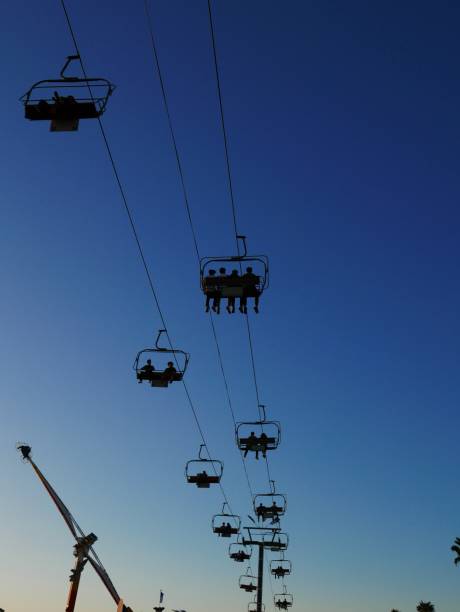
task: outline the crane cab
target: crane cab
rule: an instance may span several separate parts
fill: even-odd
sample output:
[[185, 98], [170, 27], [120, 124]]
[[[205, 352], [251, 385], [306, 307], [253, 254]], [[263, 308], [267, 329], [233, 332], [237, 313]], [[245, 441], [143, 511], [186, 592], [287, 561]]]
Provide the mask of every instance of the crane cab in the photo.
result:
[[244, 590], [247, 592], [252, 592], [257, 591], [257, 577], [253, 575], [250, 567], [249, 566], [245, 574], [240, 576], [239, 581], [239, 585], [240, 589]]
[[65, 131], [74, 131], [78, 130], [80, 119], [96, 119], [102, 115], [105, 110], [109, 98], [116, 87], [105, 78], [83, 78], [66, 76], [64, 73], [71, 62], [80, 59], [79, 55], [68, 56], [60, 74], [61, 78], [40, 80], [36, 83], [21, 97], [25, 110], [25, 118], [34, 121], [50, 121], [50, 131], [60, 132]]
[[220, 460], [202, 458], [201, 453], [204, 446], [203, 443], [200, 447], [198, 459], [188, 461], [186, 465], [185, 472], [187, 483], [194, 484], [199, 488], [210, 488], [211, 484], [219, 484], [223, 473], [223, 464]]
[[244, 452], [245, 458], [249, 452], [254, 452], [258, 460], [260, 452], [264, 458], [268, 452], [277, 449], [281, 440], [281, 428], [279, 422], [275, 421], [270, 421], [266, 419], [265, 406], [259, 405], [263, 412], [263, 417], [260, 421], [244, 422], [237, 423], [235, 430], [236, 442], [240, 450]]
[[217, 514], [213, 516], [212, 523], [212, 527], [213, 533], [217, 534], [220, 537], [224, 537], [229, 538], [234, 535], [236, 535], [240, 532], [241, 520], [239, 516], [227, 513], [224, 512], [227, 502], [224, 502], [221, 514]]
[[254, 299], [254, 312], [259, 313], [259, 301], [260, 297], [269, 284], [269, 270], [268, 257], [264, 255], [247, 256], [246, 236], [237, 236], [237, 239], [243, 242], [243, 255], [207, 257], [200, 259], [200, 282], [201, 288], [206, 298], [206, 311], [209, 311], [211, 300], [213, 312], [220, 313], [220, 302], [222, 298], [227, 298], [227, 310], [231, 315], [235, 310], [235, 299], [239, 297], [239, 311], [247, 314], [247, 304], [248, 298]]
[[167, 330], [161, 329], [158, 333], [154, 348], [149, 348], [143, 349], [137, 353], [133, 366], [138, 383], [147, 382], [153, 387], [158, 388], [166, 388], [174, 382], [181, 382], [189, 363], [190, 355], [184, 351], [177, 349], [167, 349], [158, 345], [161, 335]]

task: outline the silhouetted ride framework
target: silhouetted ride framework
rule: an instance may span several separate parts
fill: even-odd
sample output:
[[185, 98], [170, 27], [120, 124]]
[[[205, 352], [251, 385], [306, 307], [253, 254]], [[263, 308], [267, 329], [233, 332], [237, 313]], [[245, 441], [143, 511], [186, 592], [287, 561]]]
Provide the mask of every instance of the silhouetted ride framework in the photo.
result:
[[223, 502], [222, 513], [213, 516], [212, 521], [212, 527], [213, 533], [217, 534], [218, 536], [228, 538], [234, 535], [238, 535], [240, 531], [241, 521], [240, 516], [224, 512], [226, 506], [228, 506], [227, 502]]
[[237, 541], [230, 544], [229, 547], [229, 557], [237, 562], [243, 562], [250, 559], [252, 555], [252, 547], [243, 545], [240, 541], [241, 537], [242, 536], [238, 536]]
[[287, 509], [287, 500], [285, 495], [276, 493], [275, 487], [275, 483], [272, 479], [270, 482], [272, 489], [271, 493], [258, 494], [254, 496], [253, 503], [254, 511], [258, 519], [263, 521], [271, 519], [275, 523], [279, 522], [279, 517], [283, 516]]
[[[239, 310], [246, 314], [248, 297], [254, 299], [254, 310], [258, 312], [259, 298], [269, 285], [269, 264], [267, 255], [247, 255], [246, 237], [240, 235], [236, 237], [243, 242], [243, 255], [204, 257], [200, 259], [200, 285], [206, 297], [206, 310], [209, 310], [211, 300], [213, 301], [212, 310], [218, 314], [220, 313], [220, 302], [222, 298], [227, 298], [227, 310], [231, 313], [235, 311], [235, 299], [239, 298]], [[231, 271], [227, 271], [228, 264], [234, 267]], [[251, 264], [243, 272], [243, 265]], [[253, 271], [253, 266], [256, 266], [256, 272]]]
[[284, 553], [281, 553], [281, 559], [274, 559], [270, 561], [270, 573], [277, 579], [282, 579], [286, 576], [291, 574], [292, 570], [292, 565], [291, 561], [284, 558]]
[[199, 488], [209, 488], [211, 484], [219, 484], [223, 473], [223, 464], [220, 460], [203, 458], [201, 455], [204, 444], [201, 443], [198, 458], [187, 462], [185, 470], [186, 481], [191, 484], [195, 484]]
[[83, 119], [96, 119], [104, 113], [108, 100], [116, 87], [105, 78], [92, 78], [69, 76], [64, 74], [71, 62], [80, 59], [80, 55], [69, 55], [60, 73], [60, 78], [42, 80], [35, 83], [20, 99], [24, 104], [26, 118], [32, 121], [50, 121], [50, 131], [76, 131], [79, 125], [79, 121]]
[[[152, 387], [161, 388], [166, 388], [170, 383], [182, 381], [184, 375], [187, 369], [190, 358], [189, 353], [178, 349], [167, 349], [158, 345], [161, 335], [167, 331], [164, 329], [160, 329], [155, 343], [155, 347], [142, 349], [136, 356], [133, 367], [136, 373], [136, 377], [139, 383], [149, 382]], [[173, 360], [163, 365], [167, 366], [159, 369], [152, 361], [151, 356], [154, 360], [170, 355], [179, 367], [175, 368]]]
[[280, 610], [286, 610], [291, 607], [292, 607], [293, 603], [293, 596], [287, 593], [287, 589], [285, 585], [283, 585], [283, 593], [274, 595], [274, 606]]
[[239, 588], [248, 592], [253, 592], [257, 591], [257, 585], [258, 577], [253, 575], [252, 571], [250, 566], [247, 567], [246, 573], [240, 576], [239, 581]]
[[31, 446], [19, 443], [17, 447], [21, 453], [24, 461], [30, 463], [35, 472], [47, 491], [76, 541], [74, 548], [74, 556], [76, 560], [69, 579], [70, 584], [65, 612], [73, 612], [75, 607], [81, 575], [86, 563], [90, 563], [102, 581], [114, 601], [117, 605], [117, 612], [132, 612], [131, 608], [124, 605], [123, 601], [118, 594], [108, 574], [94, 550], [93, 545], [97, 540], [97, 536], [93, 533], [86, 535], [82, 530], [68, 509], [39, 469], [31, 457]]
[[[281, 427], [279, 422], [266, 419], [265, 405], [259, 405], [259, 408], [262, 412], [263, 418], [256, 421], [243, 421], [236, 424], [235, 432], [236, 442], [240, 450], [243, 450], [245, 456], [250, 452], [254, 452], [257, 459], [260, 452], [264, 458], [268, 452], [278, 449], [281, 439]], [[256, 435], [260, 428], [261, 433]]]
[[[99, 78], [87, 78], [79, 53], [77, 44], [63, 0], [61, 1], [78, 55], [69, 56], [61, 72], [61, 78], [36, 82], [21, 99], [24, 103], [26, 117], [31, 120], [50, 120], [52, 131], [73, 131], [78, 129], [79, 119], [100, 119], [114, 87], [108, 80]], [[207, 300], [207, 307], [218, 305], [214, 310], [220, 313], [220, 300], [226, 299], [228, 312], [234, 312], [237, 298], [240, 311], [246, 314], [248, 299], [254, 299], [254, 310], [258, 312], [260, 297], [269, 284], [269, 269], [267, 255], [247, 256], [245, 236], [238, 235], [229, 162], [210, 3], [208, 5], [225, 148], [238, 255], [200, 258], [200, 283]], [[161, 333], [167, 330], [160, 330], [154, 349], [144, 349], [138, 353], [134, 366], [138, 383], [145, 381], [156, 387], [167, 387], [170, 383], [182, 380], [188, 365], [189, 354], [178, 350], [161, 348], [158, 343]], [[260, 538], [248, 544], [252, 539], [250, 530], [248, 537], [229, 545], [229, 557], [241, 563], [252, 555], [252, 546], [259, 546], [259, 559], [257, 593], [256, 600], [248, 605], [248, 612], [262, 612], [265, 608], [262, 602], [263, 556], [265, 547], [272, 551], [284, 551], [288, 545], [288, 536], [277, 529], [265, 529]], [[257, 458], [260, 452], [265, 459], [267, 452], [277, 449], [281, 439], [281, 430], [278, 421], [266, 421], [265, 410], [259, 421], [235, 423], [235, 432], [238, 447], [245, 456], [251, 451]], [[185, 383], [184, 387], [204, 444], [200, 446], [198, 458], [187, 462], [185, 473], [187, 482], [201, 488], [209, 488], [210, 484], [219, 484], [226, 500], [221, 483], [224, 465], [221, 461], [212, 459]], [[249, 479], [246, 473], [256, 516], [263, 521], [271, 519], [273, 525], [285, 513], [287, 505], [285, 496], [273, 493], [253, 496]], [[118, 184], [162, 322], [166, 326], [126, 199], [102, 124], [99, 120], [101, 130]], [[77, 560], [81, 559], [78, 578], [87, 560], [94, 564], [97, 557], [91, 547], [97, 536], [80, 534], [75, 547]], [[239, 534], [240, 520], [238, 516], [224, 513], [225, 504], [221, 515], [238, 519], [238, 528], [218, 523], [213, 520], [213, 531], [222, 537]], [[172, 354], [177, 367], [170, 361], [162, 371], [147, 358], [147, 353]], [[85, 78], [67, 77], [63, 74], [72, 60], [80, 60]], [[259, 400], [252, 344], [248, 318], [246, 318], [257, 399]], [[239, 269], [227, 270], [218, 277], [210, 272], [212, 265], [223, 268], [228, 265], [237, 265]], [[31, 463], [38, 475], [38, 469], [29, 458], [30, 447], [21, 444], [21, 452]], [[79, 86], [88, 89], [90, 98], [77, 95]], [[37, 97], [41, 90], [54, 90], [52, 96]], [[128, 611], [120, 599], [118, 605], [119, 612]], [[208, 453], [208, 460], [201, 456], [203, 445]], [[276, 497], [271, 504], [267, 504], [268, 499], [259, 499], [267, 496]], [[100, 87], [105, 88], [100, 96], [92, 93]], [[60, 91], [71, 87], [70, 95], [62, 95]], [[292, 595], [290, 604], [281, 601], [281, 609], [292, 604]], [[239, 239], [243, 242], [243, 254], [240, 255]], [[160, 605], [154, 611], [161, 612], [165, 609]], [[252, 426], [261, 430], [260, 436], [256, 434], [257, 429], [251, 430]], [[185, 359], [179, 367], [177, 357]], [[145, 356], [147, 363], [140, 363]], [[247, 265], [247, 270], [243, 272], [243, 265]], [[26, 457], [22, 449], [28, 449]], [[267, 460], [268, 477], [271, 481]]]

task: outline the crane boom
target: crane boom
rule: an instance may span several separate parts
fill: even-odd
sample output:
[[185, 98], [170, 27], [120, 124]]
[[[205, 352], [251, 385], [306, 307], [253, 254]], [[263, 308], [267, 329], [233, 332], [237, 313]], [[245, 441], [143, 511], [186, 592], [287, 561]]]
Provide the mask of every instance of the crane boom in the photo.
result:
[[121, 610], [121, 612], [132, 612], [131, 608], [125, 606], [110, 578], [92, 546], [98, 538], [92, 533], [86, 536], [64, 503], [30, 456], [31, 450], [30, 446], [23, 444], [18, 444], [18, 449], [22, 454], [24, 460], [30, 464], [47, 491], [76, 541], [74, 548], [74, 555], [76, 559], [74, 567], [71, 572], [69, 590], [66, 608], [66, 612], [74, 612], [81, 574], [87, 562], [89, 561], [113, 599], [117, 606], [117, 610]]

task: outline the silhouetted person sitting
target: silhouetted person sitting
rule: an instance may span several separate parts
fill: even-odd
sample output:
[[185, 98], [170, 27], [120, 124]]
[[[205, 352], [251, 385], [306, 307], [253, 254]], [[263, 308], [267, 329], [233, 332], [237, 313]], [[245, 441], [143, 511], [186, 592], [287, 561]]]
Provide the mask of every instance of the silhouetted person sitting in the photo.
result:
[[151, 372], [155, 370], [154, 365], [153, 367], [151, 359], [147, 359], [146, 363], [141, 369], [142, 371], [147, 372]]
[[262, 517], [263, 520], [265, 513], [266, 509], [266, 505], [265, 507], [262, 502], [260, 502], [256, 510], [258, 517], [259, 521]]
[[[151, 374], [155, 369], [153, 365], [152, 364], [151, 359], [147, 359], [147, 361], [145, 365], [141, 368], [141, 372], [144, 373], [145, 377], [143, 378], [149, 378]], [[142, 384], [142, 379], [141, 378], [137, 381]]]
[[216, 280], [216, 294], [214, 298], [213, 303], [212, 309], [216, 314], [220, 314], [220, 304], [222, 287], [224, 286], [227, 278], [226, 270], [223, 266], [219, 270], [219, 274]]
[[240, 298], [240, 305], [239, 310], [243, 313], [247, 313], [247, 297], [254, 297], [255, 301], [254, 310], [257, 314], [259, 311], [258, 307], [259, 305], [259, 299], [260, 293], [257, 288], [257, 284], [259, 283], [259, 277], [253, 273], [253, 268], [249, 266], [246, 269], [246, 273], [242, 275], [243, 285], [243, 297]]
[[259, 440], [253, 431], [247, 439], [246, 444], [246, 448], [244, 454], [245, 458], [250, 450], [255, 452], [256, 454], [256, 459], [260, 458], [258, 456], [259, 452], [258, 445]]
[[[228, 278], [230, 282], [230, 286], [237, 286], [239, 281], [240, 276], [239, 278], [238, 270], [234, 269]], [[234, 313], [235, 309], [235, 297], [233, 296], [229, 296], [228, 299], [227, 310], [230, 314]]]
[[177, 373], [177, 371], [173, 364], [171, 361], [167, 363], [167, 368], [164, 370], [163, 374], [164, 378], [170, 382], [174, 382], [174, 378]]
[[266, 458], [267, 447], [268, 443], [268, 437], [263, 431], [259, 439], [259, 443], [261, 448], [263, 457]]
[[216, 296], [217, 292], [216, 283], [216, 272], [214, 269], [210, 269], [208, 274], [205, 278], [205, 283], [204, 287], [206, 295], [206, 312], [209, 312], [209, 307], [211, 298], [213, 298], [213, 311], [216, 301]]

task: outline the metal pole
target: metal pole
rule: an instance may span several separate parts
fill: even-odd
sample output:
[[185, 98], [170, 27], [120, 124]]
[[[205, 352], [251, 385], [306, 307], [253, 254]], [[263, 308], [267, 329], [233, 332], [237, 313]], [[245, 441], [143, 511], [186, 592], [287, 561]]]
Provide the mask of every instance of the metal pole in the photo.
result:
[[263, 582], [264, 560], [264, 547], [263, 543], [260, 543], [259, 546], [258, 572], [258, 578], [257, 601], [257, 612], [262, 612], [263, 588]]

